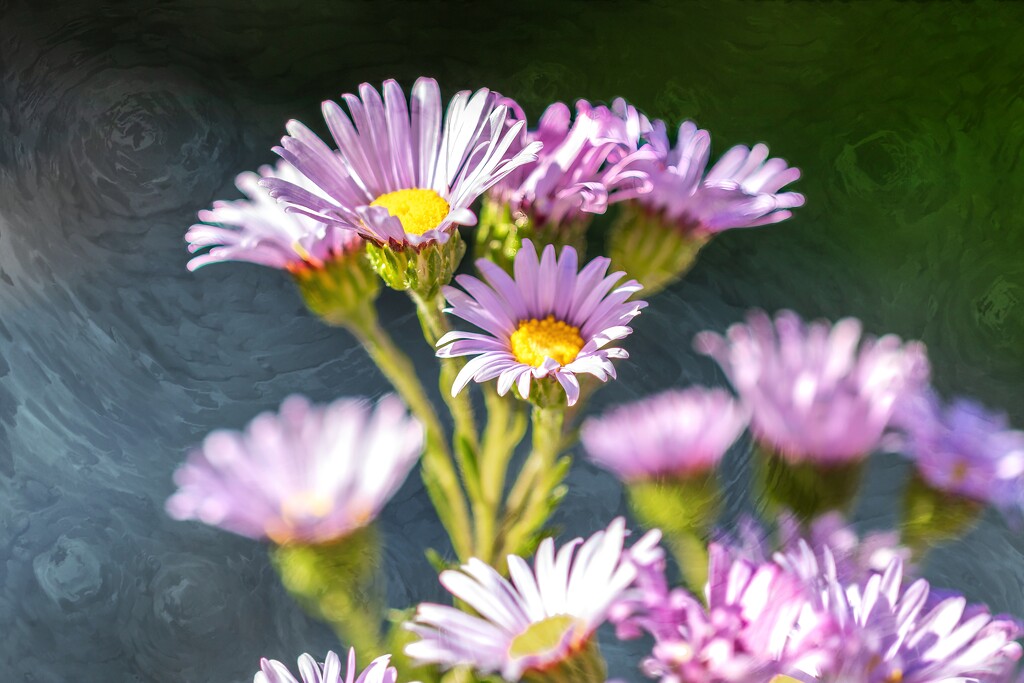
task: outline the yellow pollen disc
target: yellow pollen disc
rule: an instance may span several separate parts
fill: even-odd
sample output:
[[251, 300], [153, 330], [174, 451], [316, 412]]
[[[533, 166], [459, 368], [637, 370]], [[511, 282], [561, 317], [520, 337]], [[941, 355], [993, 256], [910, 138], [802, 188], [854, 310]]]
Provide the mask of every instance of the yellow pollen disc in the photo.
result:
[[429, 230], [437, 227], [449, 213], [450, 206], [436, 191], [428, 189], [405, 189], [383, 194], [369, 205], [384, 207], [393, 216], [399, 219], [406, 233], [421, 235]]
[[572, 632], [574, 637], [571, 646], [577, 647], [579, 643], [575, 642], [584, 631], [582, 622], [574, 617], [567, 615], [556, 615], [531, 624], [526, 630], [515, 637], [510, 644], [508, 654], [516, 658], [534, 655], [540, 655], [550, 652], [559, 646], [567, 634]]
[[281, 516], [285, 523], [290, 525], [303, 520], [311, 518], [319, 519], [327, 516], [334, 507], [333, 501], [323, 494], [312, 492], [305, 492], [290, 496], [280, 503]]
[[584, 343], [578, 328], [560, 320], [556, 320], [552, 314], [541, 320], [533, 319], [522, 321], [510, 338], [511, 349], [516, 359], [520, 362], [533, 367], [540, 367], [546, 358], [550, 358], [563, 366], [575, 360]]

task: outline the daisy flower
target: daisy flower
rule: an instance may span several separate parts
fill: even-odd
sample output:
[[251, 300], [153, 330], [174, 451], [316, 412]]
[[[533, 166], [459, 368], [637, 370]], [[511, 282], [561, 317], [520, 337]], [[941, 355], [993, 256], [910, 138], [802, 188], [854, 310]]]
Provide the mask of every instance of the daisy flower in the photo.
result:
[[[617, 100], [611, 109], [579, 99], [574, 120], [568, 106], [559, 102], [549, 106], [539, 120], [537, 129], [525, 134], [527, 142], [540, 142], [542, 147], [537, 159], [514, 170], [490, 190], [489, 199], [508, 206], [513, 218], [524, 215], [537, 226], [571, 224], [584, 219], [584, 215], [605, 213], [611, 197], [617, 194], [633, 196], [635, 188], [642, 185], [647, 175], [633, 168], [641, 157], [635, 156], [640, 137], [651, 129], [650, 122], [622, 100]], [[508, 104], [516, 120], [525, 120], [525, 113], [509, 99]]]
[[243, 432], [221, 430], [211, 433], [174, 475], [178, 489], [167, 502], [167, 512], [176, 519], [194, 519], [255, 539], [269, 538], [280, 546], [287, 543], [318, 544], [337, 540], [368, 524], [400, 486], [422, 452], [424, 433], [419, 422], [407, 415], [403, 402], [391, 395], [382, 398], [374, 409], [364, 400], [340, 399], [326, 406], [316, 406], [296, 394], [284, 400], [278, 413], [263, 413], [252, 420]]
[[343, 94], [349, 114], [333, 101], [323, 102], [323, 114], [337, 149], [331, 148], [301, 123], [292, 120], [287, 126], [288, 134], [274, 150], [321, 190], [318, 194], [285, 179], [270, 178], [263, 182], [273, 196], [291, 205], [290, 209], [331, 226], [352, 230], [373, 243], [398, 249], [447, 242], [458, 225], [475, 225], [477, 216], [469, 209], [475, 199], [519, 166], [535, 159], [541, 143], [530, 143], [513, 154], [508, 153], [525, 125], [521, 121], [506, 127], [507, 107], [497, 104], [498, 95], [486, 89], [458, 92], [452, 99], [443, 118], [439, 87], [435, 80], [421, 77], [413, 86], [410, 104], [399, 85], [391, 79], [383, 84], [383, 97], [369, 84], [360, 85], [359, 95]]
[[913, 461], [920, 476], [929, 486], [939, 491], [969, 499], [1018, 514], [1024, 497], [1024, 432], [1010, 429], [1006, 415], [990, 411], [977, 402], [962, 397], [945, 406], [931, 388], [909, 399], [900, 406], [896, 417], [907, 436], [903, 449]]
[[762, 311], [751, 311], [745, 323], [731, 326], [726, 337], [704, 331], [695, 338], [695, 349], [717, 360], [751, 414], [751, 430], [756, 438], [791, 463], [808, 462], [831, 466], [859, 461], [878, 446], [890, 424], [896, 402], [906, 393], [917, 390], [927, 380], [928, 364], [923, 345], [916, 342], [903, 343], [891, 334], [878, 339], [861, 339], [861, 322], [849, 317], [832, 325], [821, 321], [805, 324], [793, 311], [778, 312], [774, 322]]
[[[508, 556], [510, 580], [506, 580], [493, 568], [473, 558], [458, 571], [444, 571], [439, 578], [446, 588], [480, 615], [474, 616], [450, 606], [426, 603], [419, 606], [413, 623], [407, 627], [421, 638], [406, 647], [406, 653], [415, 660], [449, 667], [468, 664], [481, 673], [499, 672], [507, 681], [517, 681], [526, 674], [541, 672], [574, 663], [587, 656], [595, 631], [605, 620], [610, 606], [633, 581], [637, 573], [629, 555], [634, 551], [646, 553], [657, 540], [656, 533], [645, 536], [629, 551], [624, 550], [625, 527], [623, 518], [616, 518], [606, 530], [596, 533], [583, 543], [579, 538], [563, 546], [556, 555], [552, 538], [545, 539], [539, 547], [533, 569], [520, 556]], [[573, 679], [582, 683], [603, 682], [603, 665], [598, 663]]]
[[195, 224], [185, 233], [189, 252], [194, 254], [208, 248], [205, 252], [193, 257], [187, 264], [188, 270], [193, 271], [207, 264], [230, 261], [242, 261], [295, 272], [308, 268], [321, 268], [328, 262], [362, 247], [361, 240], [351, 232], [330, 226], [300, 214], [286, 212], [259, 183], [267, 179], [278, 179], [292, 183], [315, 195], [323, 197], [323, 193], [285, 161], [279, 161], [275, 167], [261, 166], [258, 173], [246, 172], [238, 175], [235, 182], [237, 188], [246, 195], [247, 199], [214, 202], [212, 209], [200, 211], [198, 216], [202, 223]]
[[747, 516], [731, 529], [726, 531], [716, 540], [729, 546], [737, 555], [756, 562], [768, 562], [778, 550], [784, 553], [794, 552], [805, 543], [821, 562], [827, 549], [836, 567], [839, 580], [844, 582], [859, 581], [875, 573], [882, 572], [896, 556], [903, 561], [905, 570], [917, 569], [910, 564], [912, 554], [909, 548], [901, 544], [899, 530], [874, 530], [861, 534], [838, 512], [832, 511], [811, 520], [803, 520], [789, 512], [781, 514], [776, 522], [774, 534], [768, 532], [762, 524]]
[[653, 129], [649, 134], [652, 149], [663, 151], [662, 159], [643, 168], [649, 178], [650, 190], [636, 196], [636, 202], [648, 212], [660, 215], [672, 223], [698, 235], [708, 235], [734, 228], [752, 227], [779, 222], [792, 216], [790, 209], [804, 204], [803, 194], [779, 191], [800, 177], [799, 169], [789, 167], [783, 159], [768, 157], [768, 147], [762, 143], [750, 148], [740, 145], [731, 148], [707, 171], [710, 154], [710, 134], [688, 120], [680, 126], [675, 147], [671, 149], [663, 128]]
[[767, 681], [772, 675], [818, 665], [827, 659], [831, 624], [808, 611], [810, 593], [801, 580], [773, 562], [756, 562], [736, 555], [726, 546], [715, 543], [709, 549], [708, 579], [703, 603], [682, 589], [669, 589], [664, 576], [664, 562], [655, 555], [647, 555], [647, 563], [639, 567], [636, 587], [627, 592], [613, 609], [620, 637], [634, 638], [647, 631], [655, 640], [652, 656], [642, 663], [645, 673], [666, 683], [749, 683]]
[[607, 345], [632, 333], [628, 323], [647, 303], [628, 299], [642, 287], [633, 279], [617, 286], [624, 273], [618, 272], [606, 275], [610, 260], [598, 257], [577, 272], [577, 252], [565, 246], [557, 259], [554, 246], [546, 246], [540, 259], [531, 241], [526, 240], [514, 260], [514, 278], [484, 258], [476, 263], [485, 280], [462, 274], [455, 279], [466, 291], [446, 285], [442, 290], [451, 306], [445, 311], [483, 329], [484, 333], [451, 331], [438, 340], [438, 357], [476, 356], [461, 369], [451, 389], [454, 397], [472, 380], [484, 382], [497, 378], [497, 392], [504, 396], [514, 384], [523, 398], [530, 396], [531, 381], [553, 378], [563, 387], [569, 405], [573, 405], [581, 394], [577, 374], [590, 373], [602, 381], [616, 377], [612, 359], [629, 357], [624, 349]]
[[384, 655], [376, 659], [363, 671], [357, 675], [355, 652], [354, 648], [349, 651], [346, 673], [343, 677], [340, 658], [332, 651], [328, 653], [323, 664], [318, 664], [310, 654], [302, 654], [298, 661], [299, 678], [293, 677], [287, 666], [276, 660], [268, 660], [264, 658], [260, 660], [260, 671], [255, 674], [253, 683], [397, 683], [397, 670], [389, 665], [390, 655]]
[[637, 402], [615, 408], [599, 418], [588, 418], [581, 428], [581, 439], [592, 460], [627, 481], [665, 476], [683, 478], [713, 470], [728, 449], [745, 429], [747, 420], [745, 412], [725, 390], [694, 387], [684, 390], [670, 390]]
[[815, 609], [829, 616], [838, 633], [831, 660], [822, 665], [802, 668], [803, 675], [791, 673], [801, 681], [831, 683], [854, 681], [869, 683], [934, 683], [938, 681], [983, 680], [1008, 680], [1021, 653], [1021, 646], [1015, 641], [1022, 633], [1017, 621], [993, 615], [983, 605], [968, 605], [963, 596], [955, 595], [937, 600], [929, 600], [930, 585], [922, 578], [907, 586], [903, 586], [903, 566], [900, 558], [893, 558], [884, 571], [873, 573], [864, 580], [847, 584], [839, 580], [834, 562], [826, 548], [821, 563], [816, 553], [804, 543], [798, 550], [776, 556], [776, 562], [792, 574], [803, 578], [817, 594]]

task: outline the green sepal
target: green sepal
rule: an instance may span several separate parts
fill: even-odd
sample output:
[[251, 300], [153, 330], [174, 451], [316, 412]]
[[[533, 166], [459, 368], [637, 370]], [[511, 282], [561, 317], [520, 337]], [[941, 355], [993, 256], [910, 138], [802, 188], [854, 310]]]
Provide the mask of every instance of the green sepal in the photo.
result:
[[380, 543], [375, 529], [371, 524], [330, 543], [312, 544], [293, 543], [272, 547], [270, 553], [272, 563], [287, 591], [307, 613], [332, 625], [341, 639], [358, 650], [362, 657], [376, 657], [383, 653], [380, 646], [380, 621], [385, 593], [382, 580]]
[[932, 547], [961, 537], [971, 530], [979, 520], [984, 507], [984, 503], [958, 495], [938, 490], [928, 484], [916, 471], [912, 476], [904, 492], [903, 509], [902, 542], [912, 550], [916, 559], [921, 559]]
[[375, 319], [375, 303], [380, 291], [380, 280], [369, 263], [365, 249], [345, 253], [324, 263], [322, 267], [303, 267], [290, 272], [308, 309], [330, 325], [364, 324]]
[[582, 260], [586, 250], [586, 234], [592, 219], [591, 215], [585, 213], [573, 221], [561, 223], [543, 223], [538, 225], [532, 217], [521, 211], [513, 212], [508, 204], [485, 196], [480, 214], [480, 219], [475, 231], [476, 239], [475, 256], [492, 261], [511, 274], [515, 257], [525, 239], [530, 239], [540, 253], [547, 244], [553, 244], [559, 253], [564, 246], [574, 247]]
[[567, 396], [563, 387], [552, 375], [540, 378], [532, 378], [530, 385], [530, 394], [525, 400], [519, 392], [518, 385], [514, 385], [512, 390], [515, 396], [521, 400], [527, 401], [538, 408], [558, 410], [564, 412], [568, 409]]
[[395, 248], [388, 244], [380, 245], [369, 243], [367, 247], [367, 254], [370, 265], [389, 287], [398, 291], [412, 290], [425, 299], [436, 297], [442, 286], [450, 282], [466, 251], [466, 246], [458, 231], [453, 231], [446, 243], [430, 242], [416, 248], [410, 246]]
[[629, 482], [626, 487], [631, 509], [644, 527], [661, 529], [666, 545], [671, 549], [688, 587], [695, 594], [700, 596], [707, 579], [707, 538], [721, 511], [722, 497], [714, 470], [683, 477], [663, 477], [652, 480]]
[[541, 670], [527, 670], [520, 680], [524, 683], [605, 683], [607, 679], [607, 672], [605, 662], [598, 646], [596, 637], [592, 636], [579, 648], [575, 650], [565, 659]]
[[757, 497], [770, 517], [774, 518], [786, 511], [792, 511], [801, 521], [808, 522], [830, 511], [850, 512], [860, 486], [866, 458], [861, 457], [833, 465], [825, 465], [809, 460], [792, 462], [764, 447], [758, 447], [754, 453]]
[[644, 296], [651, 296], [683, 277], [695, 263], [701, 249], [710, 240], [711, 235], [695, 230], [696, 226], [682, 225], [650, 212], [639, 206], [626, 204], [621, 206], [619, 214], [610, 229], [607, 248], [613, 271], [621, 270], [644, 285]]

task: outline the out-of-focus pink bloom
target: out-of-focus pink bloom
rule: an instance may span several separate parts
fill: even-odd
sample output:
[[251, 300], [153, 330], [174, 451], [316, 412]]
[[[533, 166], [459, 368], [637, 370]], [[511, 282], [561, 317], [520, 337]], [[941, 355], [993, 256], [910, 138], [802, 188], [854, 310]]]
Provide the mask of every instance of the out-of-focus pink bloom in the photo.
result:
[[934, 489], [994, 506], [1018, 518], [1024, 499], [1024, 432], [1010, 429], [1006, 415], [992, 412], [977, 402], [961, 398], [944, 407], [934, 390], [929, 389], [904, 400], [898, 407], [895, 419], [906, 435], [903, 450], [913, 461], [922, 479]]
[[725, 390], [694, 387], [684, 390], [670, 390], [631, 404], [615, 408], [599, 418], [588, 418], [581, 428], [581, 439], [592, 460], [627, 481], [665, 476], [685, 477], [713, 470], [727, 450], [745, 429], [747, 420], [745, 412]]
[[833, 325], [823, 321], [805, 324], [793, 311], [781, 311], [773, 321], [763, 311], [749, 312], [746, 324], [731, 325], [725, 337], [706, 331], [696, 337], [695, 348], [718, 361], [751, 414], [751, 430], [757, 440], [791, 462], [810, 461], [829, 466], [859, 460], [878, 447], [889, 426], [896, 402], [906, 394], [919, 390], [928, 380], [929, 368], [923, 344], [903, 341], [891, 334], [878, 339], [861, 338], [861, 323], [853, 318], [844, 318]]

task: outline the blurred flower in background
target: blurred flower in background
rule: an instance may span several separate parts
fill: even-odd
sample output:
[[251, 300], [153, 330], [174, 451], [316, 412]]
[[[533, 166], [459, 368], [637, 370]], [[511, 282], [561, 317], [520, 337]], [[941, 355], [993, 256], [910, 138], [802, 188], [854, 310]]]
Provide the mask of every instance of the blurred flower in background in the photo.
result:
[[904, 493], [904, 537], [920, 555], [934, 545], [963, 535], [977, 522], [985, 506], [996, 507], [1013, 524], [1020, 524], [1024, 502], [1024, 432], [1010, 429], [1006, 415], [991, 411], [971, 399], [959, 398], [944, 406], [934, 389], [927, 387], [921, 391], [905, 397], [897, 407], [894, 421], [902, 430], [901, 449], [914, 464], [914, 474]]
[[277, 414], [264, 413], [256, 417], [243, 432], [223, 430], [211, 433], [174, 476], [179, 490], [167, 501], [168, 514], [177, 519], [194, 519], [255, 539], [268, 538], [277, 543], [321, 543], [338, 539], [371, 522], [405, 478], [423, 450], [423, 430], [419, 422], [407, 415], [404, 404], [394, 396], [385, 396], [375, 408], [359, 399], [341, 399], [327, 406], [316, 406], [297, 394], [286, 399]]
[[599, 418], [588, 418], [581, 427], [581, 439], [592, 460], [616, 474], [625, 483], [632, 511], [645, 527], [660, 529], [673, 552], [689, 586], [697, 591], [705, 583], [707, 563], [706, 542], [721, 507], [721, 491], [717, 482], [716, 469], [725, 453], [747, 426], [747, 413], [726, 390], [692, 387], [685, 390], [670, 390], [637, 402], [615, 408]]
[[831, 661], [817, 667], [803, 667], [800, 680], [844, 683], [848, 681], [920, 683], [953, 680], [1009, 681], [1021, 654], [1021, 645], [1014, 641], [1022, 635], [1020, 625], [1013, 619], [991, 615], [984, 605], [969, 605], [964, 597], [954, 593], [937, 600], [929, 600], [930, 585], [925, 579], [904, 587], [902, 561], [895, 557], [882, 572], [875, 572], [865, 579], [848, 583], [840, 581], [830, 552], [826, 549], [822, 560], [804, 543], [797, 550], [777, 556], [777, 562], [794, 575], [802, 578], [814, 592], [813, 610], [829, 618], [835, 630]]
[[861, 322], [848, 317], [833, 324], [821, 321], [806, 324], [793, 311], [780, 311], [773, 322], [762, 310], [749, 312], [746, 324], [731, 325], [725, 337], [711, 332], [700, 332], [695, 341], [696, 350], [717, 360], [751, 414], [751, 429], [758, 442], [792, 463], [810, 461], [833, 465], [863, 458], [877, 448], [889, 426], [895, 403], [905, 393], [913, 391], [927, 381], [929, 369], [923, 346], [916, 342], [903, 343], [891, 334], [878, 339], [862, 338]]
[[624, 482], [665, 477], [682, 479], [714, 470], [725, 453], [746, 427], [747, 417], [742, 407], [725, 390], [694, 387], [684, 390], [669, 390], [636, 402], [614, 408], [600, 417], [587, 418], [581, 429], [581, 439], [591, 459], [597, 464], [611, 471]]
[[792, 311], [780, 311], [773, 320], [761, 310], [748, 313], [746, 324], [731, 325], [725, 337], [707, 331], [696, 335], [695, 349], [717, 360], [751, 414], [751, 431], [760, 448], [756, 460], [760, 498], [776, 514], [785, 508], [808, 520], [828, 510], [848, 508], [858, 489], [863, 461], [878, 447], [892, 427], [891, 418], [900, 397], [918, 391], [928, 381], [929, 365], [923, 345], [917, 342], [903, 343], [898, 337], [862, 338], [861, 322], [850, 317], [832, 324], [822, 321], [805, 323]]

